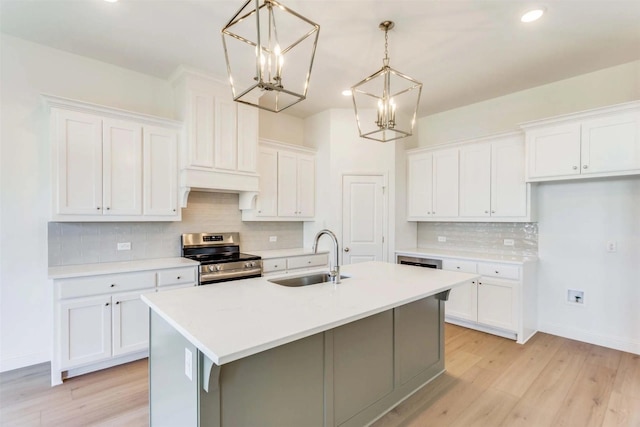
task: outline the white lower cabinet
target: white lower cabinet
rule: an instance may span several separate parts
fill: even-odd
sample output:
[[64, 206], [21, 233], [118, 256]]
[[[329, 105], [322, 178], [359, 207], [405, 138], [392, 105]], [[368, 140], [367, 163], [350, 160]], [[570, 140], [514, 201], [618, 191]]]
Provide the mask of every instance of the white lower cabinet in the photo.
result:
[[82, 365], [107, 359], [111, 356], [111, 321], [112, 317], [111, 302], [111, 295], [102, 295], [104, 296], [82, 298], [66, 301], [60, 303], [60, 348], [61, 352], [60, 367], [64, 369], [75, 366]]
[[450, 291], [449, 299], [445, 305], [445, 321], [517, 340], [518, 344], [525, 342], [537, 331], [535, 287], [535, 262], [525, 262], [519, 265], [451, 259], [444, 259], [442, 265], [444, 270], [456, 271], [481, 274], [480, 278], [458, 286]]
[[139, 298], [142, 294], [188, 286], [197, 285], [197, 266], [110, 274], [90, 275], [79, 277], [54, 279], [55, 294], [54, 303], [54, 344], [52, 366], [52, 385], [60, 384], [62, 379], [146, 357], [148, 351], [149, 317], [148, 306]]

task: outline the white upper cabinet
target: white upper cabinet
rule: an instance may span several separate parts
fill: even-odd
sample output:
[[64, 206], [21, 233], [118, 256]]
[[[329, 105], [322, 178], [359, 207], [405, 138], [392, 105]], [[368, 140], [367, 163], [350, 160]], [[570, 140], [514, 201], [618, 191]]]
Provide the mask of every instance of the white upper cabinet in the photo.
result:
[[530, 185], [525, 182], [524, 140], [521, 133], [507, 133], [453, 144], [452, 148], [442, 148], [415, 150], [408, 154], [408, 215], [410, 220], [423, 221], [531, 221], [531, 208]]
[[219, 81], [200, 73], [182, 69], [172, 81], [178, 103], [178, 116], [185, 121], [185, 144], [182, 152], [185, 160], [181, 165], [180, 176], [180, 205], [185, 207], [190, 189], [231, 192], [239, 192], [241, 208], [248, 208], [259, 189], [257, 169], [259, 116], [257, 108], [241, 104], [233, 101], [228, 83]]
[[243, 210], [242, 216], [244, 221], [299, 221], [312, 220], [315, 214], [315, 152], [304, 147], [263, 140], [260, 145], [257, 168], [259, 172], [260, 190], [255, 201], [255, 207]]
[[45, 96], [51, 107], [50, 123], [52, 151], [52, 209], [51, 220], [56, 221], [171, 221], [180, 220], [180, 210], [177, 203], [178, 164], [177, 151], [177, 128], [181, 124], [169, 120], [140, 115], [70, 100]]
[[460, 217], [489, 217], [491, 212], [491, 143], [479, 143], [465, 146], [460, 149]]
[[143, 164], [144, 176], [144, 215], [173, 216], [178, 214], [177, 192], [178, 188], [177, 178], [178, 174], [177, 167], [178, 163], [177, 156], [177, 135], [175, 131], [159, 127], [145, 127], [143, 132], [144, 144], [144, 160]]
[[278, 215], [278, 151], [267, 147], [260, 147], [258, 155], [258, 172], [260, 177], [259, 184], [259, 193], [256, 200], [256, 215], [262, 217], [274, 217]]
[[527, 181], [543, 181], [636, 174], [640, 174], [640, 102], [630, 103], [523, 124], [526, 135]]
[[102, 193], [102, 119], [98, 116], [72, 111], [57, 110], [53, 112], [51, 122], [53, 150], [53, 180], [54, 184], [53, 193], [53, 214], [102, 215], [103, 200]]
[[142, 132], [142, 125], [136, 123], [119, 120], [103, 119], [102, 157], [103, 185], [103, 215], [142, 215], [142, 153], [143, 149]]
[[458, 159], [459, 151], [457, 147], [452, 149], [440, 149], [425, 152], [421, 151], [410, 153], [407, 158], [408, 164], [408, 215], [411, 220], [429, 220], [458, 217]]

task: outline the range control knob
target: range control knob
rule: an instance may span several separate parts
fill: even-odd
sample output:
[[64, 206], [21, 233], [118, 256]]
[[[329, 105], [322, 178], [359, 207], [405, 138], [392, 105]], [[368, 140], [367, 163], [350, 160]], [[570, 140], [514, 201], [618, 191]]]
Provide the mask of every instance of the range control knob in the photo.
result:
[[245, 264], [245, 268], [251, 268], [255, 267], [256, 263], [252, 261], [250, 262], [246, 262]]

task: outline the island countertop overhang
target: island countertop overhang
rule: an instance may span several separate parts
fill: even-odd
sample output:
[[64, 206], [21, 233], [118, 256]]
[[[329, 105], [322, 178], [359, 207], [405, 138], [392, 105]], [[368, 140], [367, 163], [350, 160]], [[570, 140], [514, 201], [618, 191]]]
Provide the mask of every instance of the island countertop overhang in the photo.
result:
[[216, 365], [221, 365], [394, 308], [434, 295], [478, 277], [474, 274], [435, 270], [403, 265], [380, 262], [369, 262], [342, 266], [342, 273], [349, 277], [338, 285], [327, 283], [295, 288], [284, 287], [273, 283], [264, 277], [177, 290], [168, 292], [142, 295], [142, 299], [154, 311], [178, 331]]

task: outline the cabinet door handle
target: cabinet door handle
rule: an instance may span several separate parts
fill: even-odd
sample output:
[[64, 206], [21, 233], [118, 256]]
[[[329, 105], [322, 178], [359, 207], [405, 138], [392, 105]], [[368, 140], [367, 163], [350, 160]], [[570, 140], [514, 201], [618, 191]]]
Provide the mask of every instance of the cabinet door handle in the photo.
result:
[[100, 210], [102, 208], [98, 206], [97, 209], [98, 210]]
[[181, 278], [181, 276], [177, 276], [177, 278], [175, 279], [180, 280]]
[[583, 165], [583, 169], [587, 169], [588, 167], [588, 165]]
[[478, 282], [478, 285], [482, 285], [482, 282]]
[[111, 286], [110, 287], [112, 288], [116, 286], [117, 285], [113, 283], [109, 285]]
[[120, 301], [118, 301], [115, 303], [116, 305], [120, 304]]
[[107, 210], [110, 210], [110, 207], [106, 207]]
[[499, 271], [497, 270], [496, 269], [495, 274], [499, 274]]
[[470, 282], [475, 285], [477, 283], [474, 281]]
[[274, 265], [274, 268], [278, 268], [278, 265]]
[[105, 306], [109, 306], [111, 304], [107, 302], [105, 305]]
[[490, 212], [486, 210], [485, 209], [484, 213], [487, 214]]
[[573, 166], [573, 170], [577, 170], [579, 168], [577, 166]]
[[455, 267], [458, 269], [460, 269], [460, 266]]
[[176, 212], [176, 209], [173, 209], [173, 212]]
[[350, 248], [349, 247], [345, 247], [344, 250], [344, 252], [349, 252], [350, 250]]
[[496, 211], [494, 210], [492, 210], [491, 213], [496, 213]]

